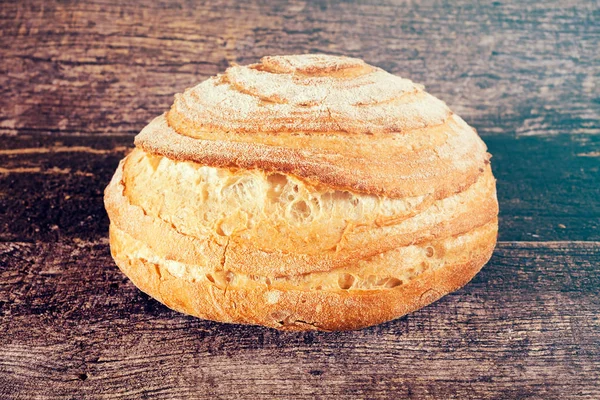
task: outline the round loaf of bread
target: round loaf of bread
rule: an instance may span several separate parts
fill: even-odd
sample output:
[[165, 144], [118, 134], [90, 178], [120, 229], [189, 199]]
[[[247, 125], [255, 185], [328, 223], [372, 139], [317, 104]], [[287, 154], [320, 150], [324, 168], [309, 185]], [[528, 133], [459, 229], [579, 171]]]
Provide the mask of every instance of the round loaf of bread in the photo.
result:
[[439, 100], [425, 92], [422, 86], [352, 58], [318, 55], [264, 57], [259, 64], [233, 67], [176, 96], [170, 111], [154, 119], [135, 139], [135, 149], [121, 162], [105, 193], [105, 205], [109, 215], [111, 252], [118, 266], [140, 289], [176, 311], [215, 321], [255, 324], [286, 330], [341, 330], [356, 329], [391, 320], [422, 307], [467, 283], [489, 259], [496, 243], [498, 205], [488, 152], [476, 132]]

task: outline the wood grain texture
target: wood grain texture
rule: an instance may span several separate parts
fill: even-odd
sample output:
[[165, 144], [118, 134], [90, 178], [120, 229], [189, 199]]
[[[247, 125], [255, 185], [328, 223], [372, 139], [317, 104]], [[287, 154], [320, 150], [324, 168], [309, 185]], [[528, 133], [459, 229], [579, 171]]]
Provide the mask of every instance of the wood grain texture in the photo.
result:
[[[183, 0], [123, 2], [102, 0], [84, 2], [27, 0], [0, 2], [0, 320], [0, 399], [251, 398], [578, 399], [600, 399], [600, 135], [600, 52], [600, 6], [596, 0], [530, 2], [519, 0], [486, 2], [396, 1], [193, 1]], [[336, 333], [283, 333], [263, 328], [218, 324], [176, 314], [139, 292], [115, 267], [108, 250], [106, 216], [102, 203], [102, 191], [139, 130], [171, 105], [174, 95], [234, 63], [250, 63], [267, 54], [318, 52], [355, 56], [424, 85], [479, 131], [491, 151], [500, 204], [500, 243], [489, 265], [468, 286], [430, 306], [391, 323], [356, 332]]]
[[0, 8], [0, 30], [5, 48], [0, 69], [0, 108], [3, 112], [0, 128], [5, 135], [25, 132], [133, 134], [172, 103], [173, 94], [221, 71], [232, 62], [250, 63], [265, 55], [294, 53], [319, 52], [357, 56], [368, 62], [426, 85], [431, 93], [447, 102], [451, 108], [483, 134], [504, 133], [523, 135], [544, 135], [560, 133], [600, 133], [600, 100], [598, 96], [600, 11], [596, 0], [533, 2], [522, 1], [472, 2], [465, 0], [450, 3], [389, 1], [374, 2], [292, 1], [184, 1], [123, 3], [115, 0], [84, 2], [36, 1], [3, 2]]
[[5, 243], [0, 245], [0, 356], [0, 397], [18, 399], [36, 396], [80, 398], [226, 398], [251, 396], [258, 398], [398, 398], [402, 396], [428, 399], [451, 398], [505, 399], [540, 398], [599, 398], [600, 358], [600, 298], [596, 295], [600, 282], [600, 243], [500, 243], [491, 261], [469, 285], [426, 308], [401, 319], [362, 331], [338, 333], [285, 333], [259, 327], [217, 324], [177, 314], [139, 292], [113, 265], [106, 242], [75, 242], [66, 244]]

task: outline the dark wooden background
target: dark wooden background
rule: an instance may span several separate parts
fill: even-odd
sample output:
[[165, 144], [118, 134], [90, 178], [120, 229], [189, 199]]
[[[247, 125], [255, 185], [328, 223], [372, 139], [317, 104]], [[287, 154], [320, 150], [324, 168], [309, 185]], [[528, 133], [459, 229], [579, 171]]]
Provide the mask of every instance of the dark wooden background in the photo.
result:
[[[139, 1], [93, 0], [85, 1], [2, 1], [0, 9], [0, 399], [243, 398], [600, 399], [600, 8], [597, 1], [421, 1], [337, 2], [321, 1]], [[318, 52], [351, 55], [423, 84], [478, 130], [490, 148], [501, 210], [499, 244], [491, 261], [469, 285], [428, 307], [396, 321], [353, 333], [285, 333], [258, 327], [223, 325], [176, 314], [138, 291], [117, 269], [110, 257], [107, 239], [108, 221], [101, 202], [103, 189], [140, 128], [171, 105], [175, 93], [225, 69], [231, 63], [251, 63], [266, 54]]]

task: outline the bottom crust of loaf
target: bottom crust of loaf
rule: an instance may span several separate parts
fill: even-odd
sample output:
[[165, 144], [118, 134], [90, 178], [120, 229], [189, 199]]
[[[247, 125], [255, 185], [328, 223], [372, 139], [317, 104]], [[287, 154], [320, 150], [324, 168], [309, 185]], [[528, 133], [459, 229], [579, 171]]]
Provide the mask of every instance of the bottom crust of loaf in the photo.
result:
[[468, 253], [456, 258], [442, 267], [425, 271], [413, 279], [397, 287], [372, 290], [321, 291], [317, 290], [279, 289], [263, 284], [245, 286], [233, 285], [223, 286], [206, 279], [187, 279], [173, 275], [167, 260], [156, 257], [141, 257], [139, 249], [145, 245], [111, 224], [110, 241], [112, 255], [120, 269], [143, 291], [176, 311], [207, 319], [230, 323], [258, 324], [282, 330], [320, 330], [325, 331], [358, 329], [395, 319], [423, 307], [456, 290], [470, 281], [490, 258], [496, 243], [497, 221], [492, 221], [489, 229], [484, 229], [466, 249]]

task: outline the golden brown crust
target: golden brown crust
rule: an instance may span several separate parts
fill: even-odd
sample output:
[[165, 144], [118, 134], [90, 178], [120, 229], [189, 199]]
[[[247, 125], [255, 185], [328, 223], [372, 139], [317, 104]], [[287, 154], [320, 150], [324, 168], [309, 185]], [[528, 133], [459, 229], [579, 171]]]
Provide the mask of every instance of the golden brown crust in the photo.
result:
[[[175, 160], [196, 162], [203, 165], [224, 168], [257, 169], [296, 176], [316, 185], [320, 184], [336, 189], [375, 194], [393, 198], [413, 197], [431, 193], [437, 198], [443, 198], [463, 190], [477, 180], [489, 158], [484, 144], [474, 131], [455, 115], [438, 135], [447, 137], [441, 144], [439, 138], [429, 136], [432, 132], [426, 131], [413, 134], [425, 133], [432, 143], [424, 144], [422, 138], [404, 139], [400, 134], [391, 138], [353, 137], [342, 137], [330, 136], [327, 143], [322, 139], [307, 135], [302, 148], [294, 148], [294, 143], [300, 142], [298, 135], [279, 135], [276, 139], [267, 134], [246, 135], [245, 142], [239, 137], [228, 140], [227, 136], [241, 136], [229, 134], [218, 140], [214, 139], [193, 138], [179, 133], [170, 126], [164, 116], [158, 116], [135, 139], [136, 146], [149, 153], [162, 155]], [[419, 151], [409, 151], [415, 146], [420, 146]], [[386, 143], [375, 146], [378, 141]]]
[[314, 55], [263, 58], [259, 64], [233, 67], [176, 97], [172, 110], [154, 120], [135, 138], [136, 149], [122, 161], [105, 193], [105, 203], [111, 222], [111, 251], [118, 265], [138, 287], [176, 310], [218, 321], [258, 324], [288, 330], [320, 329], [325, 330], [354, 329], [393, 319], [419, 308], [468, 282], [489, 258], [496, 241], [498, 208], [494, 180], [485, 146], [474, 130], [420, 86], [352, 58]]
[[418, 278], [393, 288], [368, 291], [310, 291], [294, 289], [278, 290], [259, 284], [248, 287], [220, 287], [207, 280], [188, 280], [174, 277], [162, 263], [128, 257], [129, 248], [124, 248], [111, 226], [111, 251], [119, 268], [143, 291], [175, 310], [202, 318], [232, 323], [256, 324], [283, 330], [322, 330], [329, 331], [358, 329], [395, 319], [429, 304], [468, 283], [490, 258], [495, 245], [495, 233], [484, 235], [471, 246], [472, 255], [439, 269], [432, 269], [421, 274]]
[[[208, 265], [214, 268], [225, 268], [223, 259], [228, 261], [226, 268], [231, 271], [252, 274], [276, 276], [304, 274], [309, 272], [334, 270], [352, 261], [363, 259], [400, 247], [427, 241], [432, 239], [458, 235], [488, 223], [496, 218], [498, 211], [495, 195], [495, 183], [488, 165], [484, 179], [468, 191], [431, 205], [417, 216], [393, 225], [379, 226], [374, 223], [367, 229], [357, 229], [353, 232], [346, 231], [343, 247], [328, 248], [313, 254], [294, 251], [293, 244], [286, 249], [281, 243], [278, 249], [268, 248], [269, 242], [277, 240], [277, 231], [261, 238], [261, 232], [253, 233], [248, 240], [233, 236], [222, 237], [212, 230], [204, 235], [198, 231], [186, 231], [186, 227], [174, 225], [172, 221], [161, 219], [165, 217], [164, 211], [161, 217], [148, 209], [131, 203], [131, 198], [125, 196], [125, 183], [123, 179], [123, 161], [106, 190], [105, 204], [112, 223], [124, 231], [141, 240], [166, 258], [198, 265]], [[324, 236], [331, 225], [327, 220], [317, 226], [319, 235]], [[140, 196], [145, 196], [150, 184], [141, 188]], [[197, 226], [201, 221], [189, 220], [190, 226]], [[166, 203], [162, 198], [159, 206], [164, 210]], [[283, 239], [289, 238], [291, 231]], [[257, 224], [266, 223], [261, 220]]]

